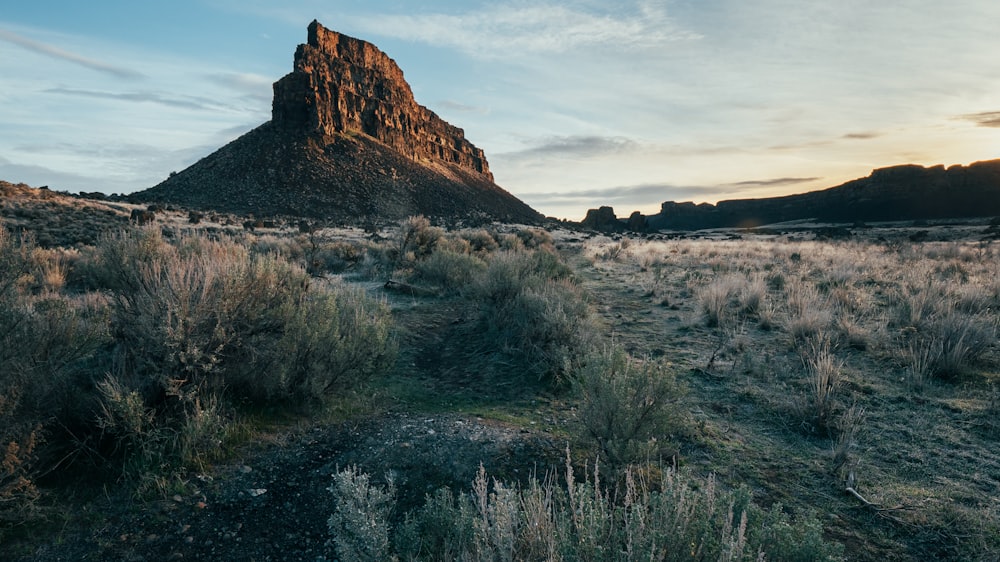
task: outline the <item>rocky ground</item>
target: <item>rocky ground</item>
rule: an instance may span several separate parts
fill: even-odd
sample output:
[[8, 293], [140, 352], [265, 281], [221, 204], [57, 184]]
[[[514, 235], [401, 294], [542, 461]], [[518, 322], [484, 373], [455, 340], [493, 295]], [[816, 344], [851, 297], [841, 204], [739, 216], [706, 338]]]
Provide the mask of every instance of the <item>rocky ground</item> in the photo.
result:
[[269, 560], [333, 560], [333, 550], [326, 522], [333, 510], [333, 498], [328, 489], [338, 468], [355, 465], [381, 483], [389, 473], [397, 485], [400, 516], [426, 493], [444, 485], [467, 490], [480, 464], [493, 476], [516, 479], [557, 464], [561, 445], [540, 433], [464, 414], [422, 415], [387, 413], [367, 420], [330, 427], [313, 427], [284, 434], [273, 443], [247, 451], [245, 455], [205, 474], [193, 475], [184, 492], [149, 503], [135, 503], [118, 493], [105, 494], [78, 507], [79, 511], [47, 544], [13, 545], [19, 552], [12, 560], [62, 561], [77, 560], [159, 560], [170, 559], [262, 561]]

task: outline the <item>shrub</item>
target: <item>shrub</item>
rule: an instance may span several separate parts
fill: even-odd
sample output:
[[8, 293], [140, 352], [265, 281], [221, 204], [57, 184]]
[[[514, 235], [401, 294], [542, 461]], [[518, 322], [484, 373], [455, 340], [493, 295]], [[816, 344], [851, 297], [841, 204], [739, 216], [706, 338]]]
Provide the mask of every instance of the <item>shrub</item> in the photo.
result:
[[250, 255], [246, 247], [232, 242], [212, 242], [201, 239], [181, 239], [176, 247], [168, 245], [155, 233], [149, 231], [108, 238], [100, 248], [102, 276], [111, 287], [113, 336], [116, 341], [114, 367], [102, 384], [100, 430], [105, 439], [105, 451], [134, 459], [139, 469], [195, 458], [212, 449], [223, 424], [221, 397], [277, 402], [287, 407], [321, 403], [391, 365], [395, 354], [387, 307], [355, 291], [310, 280], [303, 270], [274, 255]]
[[471, 287], [470, 296], [480, 304], [480, 315], [490, 340], [499, 350], [508, 352], [526, 372], [557, 381], [583, 349], [588, 349], [595, 333], [589, 307], [580, 289], [569, 278], [569, 270], [555, 255], [545, 251], [502, 251], [493, 255], [486, 269]]
[[808, 418], [817, 429], [826, 431], [832, 429], [833, 414], [837, 404], [836, 397], [837, 391], [843, 380], [843, 362], [835, 358], [830, 350], [828, 341], [813, 342], [805, 360], [808, 373], [809, 391], [806, 410]]
[[580, 401], [579, 418], [583, 426], [584, 438], [595, 446], [601, 459], [616, 468], [656, 457], [669, 449], [669, 436], [680, 429], [681, 419], [678, 403], [683, 392], [673, 373], [665, 364], [648, 361], [642, 362], [631, 358], [621, 347], [613, 347], [602, 352], [589, 355], [570, 380]]
[[89, 360], [106, 340], [105, 321], [99, 302], [92, 307], [85, 301], [72, 299], [53, 293], [54, 287], [43, 288], [43, 296], [32, 296], [22, 291], [26, 286], [22, 281], [29, 279], [40, 255], [29, 239], [15, 240], [0, 224], [0, 455], [0, 522], [17, 522], [31, 514], [38, 495], [33, 483], [36, 475], [51, 468], [52, 459], [42, 447], [53, 419], [79, 413], [86, 401], [75, 395], [80, 382], [89, 374]]
[[[746, 488], [730, 491], [722, 490], [712, 477], [700, 482], [657, 464], [647, 471], [627, 470], [621, 486], [610, 490], [597, 475], [580, 483], [568, 463], [564, 483], [559, 485], [554, 474], [541, 481], [532, 477], [523, 487], [490, 479], [481, 467], [470, 494], [455, 495], [446, 490], [429, 497], [424, 507], [410, 513], [395, 534], [397, 551], [405, 560], [452, 561], [574, 560], [755, 561], [763, 560], [830, 561], [842, 559], [842, 546], [824, 541], [819, 521], [810, 516], [793, 519], [777, 504], [767, 511], [754, 505]], [[343, 560], [367, 560], [376, 554], [387, 560], [395, 558], [392, 552], [381, 549], [391, 507], [390, 492], [375, 489], [352, 472], [336, 477], [347, 481], [348, 500], [337, 499], [338, 510], [331, 519], [331, 531]], [[364, 545], [364, 549], [341, 550], [341, 541]], [[341, 516], [341, 506], [354, 511]], [[351, 529], [345, 530], [341, 522], [347, 519]]]
[[423, 216], [411, 216], [403, 221], [400, 225], [397, 237], [397, 244], [396, 253], [398, 262], [411, 262], [430, 255], [438, 241], [442, 238], [444, 231], [440, 228], [431, 226], [429, 219]]
[[303, 400], [316, 404], [325, 403], [344, 389], [356, 387], [373, 376], [387, 371], [395, 361], [396, 349], [391, 333], [390, 315], [386, 304], [369, 298], [361, 290], [342, 287], [334, 290], [313, 291], [293, 306], [285, 320], [284, 331], [268, 364], [262, 364], [259, 371], [245, 378], [239, 386], [255, 388], [256, 397], [281, 400]]
[[471, 255], [449, 251], [439, 249], [414, 266], [414, 279], [439, 287], [449, 292], [458, 292], [469, 286], [486, 268], [486, 263], [477, 257]]
[[334, 473], [334, 485], [329, 488], [335, 499], [335, 510], [328, 520], [328, 527], [334, 538], [335, 549], [339, 560], [346, 562], [379, 562], [392, 560], [389, 538], [389, 518], [395, 506], [395, 490], [391, 478], [385, 488], [372, 485], [368, 475], [360, 472], [355, 466]]

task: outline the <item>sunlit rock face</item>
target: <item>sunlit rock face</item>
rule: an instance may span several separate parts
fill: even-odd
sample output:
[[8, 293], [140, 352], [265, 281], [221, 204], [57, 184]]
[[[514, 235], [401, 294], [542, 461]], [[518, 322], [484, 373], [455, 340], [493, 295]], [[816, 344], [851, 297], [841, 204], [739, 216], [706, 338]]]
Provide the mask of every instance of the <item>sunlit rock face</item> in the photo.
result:
[[229, 212], [313, 217], [344, 224], [390, 221], [418, 214], [450, 221], [496, 221], [534, 224], [545, 220], [541, 215], [494, 183], [484, 152], [465, 139], [463, 130], [447, 123], [431, 111], [417, 103], [397, 64], [372, 44], [331, 31], [314, 21], [308, 28], [308, 43], [297, 46], [293, 71], [273, 85], [272, 119], [156, 186], [129, 197], [136, 202], [160, 202]]
[[360, 133], [373, 137], [404, 155], [416, 160], [428, 159], [455, 164], [492, 178], [484, 152], [465, 139], [463, 130], [444, 121], [433, 112], [416, 102], [402, 71], [394, 61], [372, 44], [327, 29], [314, 20], [308, 29], [308, 43], [299, 46], [295, 54], [294, 71], [275, 83], [272, 110], [272, 121], [277, 127], [333, 135], [337, 133]]

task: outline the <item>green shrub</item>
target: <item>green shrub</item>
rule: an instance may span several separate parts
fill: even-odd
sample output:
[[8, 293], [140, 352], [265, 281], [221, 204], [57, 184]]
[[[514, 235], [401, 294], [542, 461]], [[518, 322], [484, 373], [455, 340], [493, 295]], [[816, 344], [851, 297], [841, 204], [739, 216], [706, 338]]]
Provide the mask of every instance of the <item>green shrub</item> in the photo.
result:
[[335, 510], [328, 520], [328, 527], [333, 536], [338, 559], [344, 562], [381, 562], [395, 559], [390, 556], [391, 548], [389, 537], [390, 530], [389, 519], [395, 505], [395, 490], [391, 478], [385, 488], [372, 485], [369, 476], [358, 471], [356, 467], [350, 467], [334, 474], [334, 485], [329, 488], [335, 498]]
[[64, 424], [67, 418], [79, 416], [86, 402], [75, 393], [92, 368], [88, 361], [106, 341], [105, 319], [103, 303], [84, 299], [72, 299], [55, 293], [56, 287], [42, 287], [42, 296], [33, 296], [26, 292], [40, 256], [30, 239], [15, 240], [0, 224], [0, 450], [0, 522], [16, 522], [28, 516], [38, 495], [33, 483], [36, 475], [51, 468], [53, 443], [45, 443], [57, 418]]
[[[554, 474], [541, 481], [533, 477], [522, 487], [489, 479], [481, 467], [471, 493], [455, 495], [446, 490], [429, 497], [425, 506], [410, 513], [397, 529], [390, 529], [391, 490], [375, 489], [352, 469], [337, 474], [337, 508], [330, 525], [340, 557], [351, 560], [394, 559], [396, 553], [406, 560], [447, 561], [579, 560], [602, 561], [652, 560], [673, 561], [832, 561], [842, 559], [842, 546], [823, 540], [823, 531], [815, 517], [790, 518], [778, 504], [766, 511], [752, 503], [748, 489], [722, 490], [713, 477], [699, 482], [658, 464], [644, 471], [626, 470], [621, 487], [610, 489], [596, 476], [579, 483], [568, 465], [563, 485], [558, 485]], [[389, 532], [395, 536], [395, 553], [384, 548]], [[341, 543], [366, 545], [342, 550]]]
[[670, 449], [669, 437], [681, 428], [682, 417], [678, 403], [684, 392], [669, 367], [661, 363], [634, 360], [621, 347], [613, 347], [602, 352], [588, 355], [571, 379], [572, 385], [580, 401], [578, 417], [582, 426], [584, 439], [596, 448], [600, 459], [614, 467], [623, 467], [630, 464], [656, 458]]
[[397, 237], [397, 244], [396, 253], [398, 262], [412, 262], [430, 255], [433, 251], [437, 243], [444, 235], [444, 231], [440, 228], [431, 226], [429, 219], [423, 216], [413, 216], [404, 220], [400, 225]]
[[111, 288], [115, 366], [100, 385], [100, 432], [107, 452], [132, 458], [138, 468], [157, 468], [158, 463], [186, 462], [212, 450], [225, 427], [223, 398], [231, 404], [246, 400], [295, 408], [322, 403], [391, 365], [395, 354], [387, 307], [360, 292], [311, 280], [303, 270], [274, 255], [251, 255], [245, 246], [232, 242], [214, 242], [203, 239], [181, 239], [176, 247], [167, 244], [153, 231], [109, 237], [100, 247], [100, 276]]
[[477, 257], [463, 253], [458, 253], [439, 249], [431, 254], [425, 259], [415, 264], [413, 278], [417, 281], [441, 288], [449, 292], [459, 292], [471, 285], [474, 281], [486, 268], [486, 263]]
[[396, 349], [391, 333], [391, 321], [387, 304], [369, 298], [361, 290], [341, 287], [311, 292], [295, 305], [285, 321], [284, 331], [270, 362], [239, 385], [247, 388], [264, 387], [266, 398], [282, 400], [296, 399], [319, 404], [328, 401], [344, 389], [356, 387], [373, 376], [387, 371], [395, 361]]
[[470, 296], [480, 304], [481, 319], [491, 342], [513, 359], [524, 372], [557, 382], [577, 360], [584, 350], [589, 349], [595, 338], [594, 321], [583, 293], [569, 278], [569, 270], [555, 255], [545, 251], [502, 251], [493, 255], [488, 266], [473, 285]]

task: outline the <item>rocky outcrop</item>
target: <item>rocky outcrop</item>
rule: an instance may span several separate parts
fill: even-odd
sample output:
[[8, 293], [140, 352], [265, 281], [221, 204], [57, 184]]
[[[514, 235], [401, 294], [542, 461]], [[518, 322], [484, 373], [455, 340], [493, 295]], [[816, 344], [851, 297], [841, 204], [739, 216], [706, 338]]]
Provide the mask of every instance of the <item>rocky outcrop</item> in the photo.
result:
[[544, 217], [495, 184], [483, 151], [466, 140], [462, 129], [448, 124], [431, 111], [417, 103], [397, 64], [372, 44], [331, 31], [314, 21], [308, 28], [308, 42], [297, 47], [293, 71], [274, 84], [272, 119], [156, 186], [129, 197], [135, 202], [165, 202], [195, 208], [258, 215], [295, 215], [351, 225], [397, 219], [418, 214], [449, 220], [467, 219], [530, 223], [542, 222]]
[[327, 29], [315, 20], [308, 26], [308, 42], [299, 46], [295, 54], [294, 71], [275, 83], [272, 107], [272, 122], [279, 129], [317, 133], [330, 136], [339, 133], [362, 133], [378, 140], [413, 160], [435, 160], [458, 165], [492, 179], [484, 152], [465, 139], [463, 130], [449, 124], [425, 107], [417, 104], [400, 68], [390, 57], [371, 44]]
[[905, 165], [874, 170], [870, 176], [824, 190], [782, 197], [720, 201], [717, 205], [668, 202], [662, 203], [660, 213], [647, 217], [650, 228], [683, 230], [728, 227], [751, 227], [788, 221], [810, 219], [822, 222], [850, 223], [872, 221], [920, 220], [995, 216], [1000, 214], [1000, 159], [963, 166], [940, 166], [928, 167]]
[[596, 209], [589, 209], [580, 225], [583, 228], [603, 232], [621, 232], [625, 230], [625, 224], [617, 218], [613, 208], [609, 206], [603, 206]]

